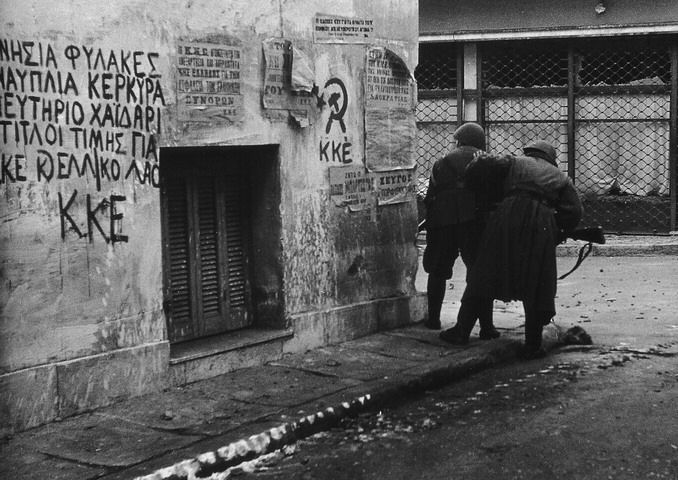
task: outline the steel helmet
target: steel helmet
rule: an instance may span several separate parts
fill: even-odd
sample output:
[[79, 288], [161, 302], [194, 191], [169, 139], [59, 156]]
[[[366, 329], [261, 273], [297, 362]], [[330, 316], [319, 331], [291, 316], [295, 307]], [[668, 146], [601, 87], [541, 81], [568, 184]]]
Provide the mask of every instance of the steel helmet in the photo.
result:
[[486, 147], [485, 130], [478, 124], [473, 122], [469, 122], [457, 128], [452, 137], [457, 141], [460, 146], [471, 146], [484, 151]]
[[555, 166], [557, 166], [557, 154], [555, 149], [552, 145], [547, 142], [543, 140], [540, 140], [529, 143], [523, 149], [524, 154], [529, 156], [536, 157], [543, 159]]

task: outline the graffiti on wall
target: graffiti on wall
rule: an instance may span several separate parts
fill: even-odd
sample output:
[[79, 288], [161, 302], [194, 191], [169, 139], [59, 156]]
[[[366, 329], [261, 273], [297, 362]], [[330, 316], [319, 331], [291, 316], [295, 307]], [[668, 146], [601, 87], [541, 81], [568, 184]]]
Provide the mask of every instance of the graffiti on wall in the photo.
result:
[[337, 164], [348, 164], [353, 163], [356, 156], [352, 139], [345, 120], [349, 102], [349, 96], [343, 80], [336, 78], [331, 78], [325, 83], [322, 95], [322, 100], [326, 105], [325, 112], [326, 118], [322, 135], [319, 141], [319, 160], [326, 163]]
[[[76, 237], [93, 239], [96, 232], [108, 243], [126, 242], [128, 238], [120, 233], [123, 215], [119, 204], [127, 199], [117, 191], [123, 181], [159, 188], [158, 142], [165, 100], [159, 68], [159, 53], [150, 51], [106, 48], [74, 43], [59, 47], [51, 42], [0, 38], [0, 139], [2, 146], [0, 169], [0, 187], [5, 191], [14, 184], [52, 183], [83, 179], [81, 185], [92, 191], [80, 192], [73, 187], [70, 193], [59, 192], [59, 211], [62, 240], [72, 233]], [[115, 191], [109, 195], [99, 195], [110, 188]], [[104, 215], [108, 216], [107, 227], [102, 226]]]

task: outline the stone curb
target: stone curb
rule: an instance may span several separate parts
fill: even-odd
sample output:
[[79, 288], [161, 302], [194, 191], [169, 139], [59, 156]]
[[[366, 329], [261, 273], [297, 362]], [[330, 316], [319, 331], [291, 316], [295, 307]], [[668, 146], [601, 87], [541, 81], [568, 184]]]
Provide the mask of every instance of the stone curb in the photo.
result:
[[195, 480], [204, 478], [258, 457], [335, 426], [344, 418], [357, 416], [361, 412], [370, 411], [415, 393], [442, 386], [470, 375], [499, 363], [514, 359], [521, 342], [517, 340], [504, 339], [495, 341], [497, 346], [490, 350], [476, 352], [461, 360], [441, 359], [423, 366], [417, 366], [402, 372], [407, 379], [378, 380], [364, 387], [372, 391], [349, 402], [345, 402], [299, 419], [231, 443], [215, 451], [204, 453], [192, 459], [182, 461], [144, 476], [136, 477], [136, 480]]
[[[649, 256], [672, 255], [678, 255], [678, 243], [652, 244], [639, 244], [617, 245], [612, 244], [604, 245], [594, 245], [590, 255], [594, 256], [607, 256], [611, 257], [626, 256]], [[557, 255], [565, 257], [576, 257], [581, 247], [586, 244], [575, 244], [559, 245], [557, 248]]]
[[[609, 243], [601, 245], [594, 244], [591, 253], [594, 256], [607, 256], [611, 257], [626, 256], [645, 256], [678, 255], [678, 238], [674, 233], [673, 235], [651, 242], [644, 242], [639, 239], [629, 240], [628, 243], [617, 243], [613, 240]], [[577, 257], [580, 249], [586, 242], [569, 240], [567, 243], [558, 245], [556, 249], [556, 255], [562, 257]], [[419, 250], [423, 253], [426, 243], [424, 234], [420, 234], [415, 244]]]

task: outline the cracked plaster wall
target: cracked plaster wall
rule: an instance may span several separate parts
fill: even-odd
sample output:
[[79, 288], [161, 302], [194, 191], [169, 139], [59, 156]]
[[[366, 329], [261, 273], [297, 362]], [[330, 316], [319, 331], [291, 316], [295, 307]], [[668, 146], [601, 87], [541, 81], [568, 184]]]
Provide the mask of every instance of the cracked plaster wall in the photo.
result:
[[[372, 216], [333, 206], [329, 197], [328, 168], [342, 164], [323, 160], [317, 148], [329, 115], [327, 105], [314, 107], [309, 114], [310, 125], [302, 127], [268, 117], [261, 106], [263, 40], [274, 36], [289, 39], [309, 57], [317, 86], [337, 76], [345, 83], [350, 101], [344, 119], [356, 163], [364, 162], [364, 82], [366, 45], [313, 43], [312, 19], [315, 13], [374, 19], [376, 26], [371, 44], [391, 48], [413, 69], [417, 58], [417, 2], [401, 0], [359, 1], [244, 0], [154, 1], [121, 0], [105, 2], [27, 0], [19, 5], [6, 1], [0, 7], [3, 29], [1, 39], [18, 48], [41, 48], [40, 65], [33, 67], [23, 54], [2, 62], [7, 83], [7, 69], [39, 69], [62, 75], [62, 92], [35, 93], [55, 105], [57, 100], [81, 103], [88, 123], [95, 108], [107, 105], [134, 108], [141, 100], [106, 99], [103, 83], [88, 91], [88, 76], [111, 72], [110, 55], [116, 57], [116, 68], [122, 69], [122, 56], [129, 55], [130, 77], [154, 79], [144, 85], [143, 117], [134, 127], [100, 127], [113, 135], [112, 144], [98, 153], [109, 160], [107, 177], [100, 170], [96, 179], [94, 149], [76, 145], [74, 118], [49, 121], [39, 118], [27, 119], [43, 132], [43, 146], [35, 138], [25, 142], [10, 123], [2, 145], [4, 168], [0, 192], [0, 251], [2, 258], [0, 292], [0, 374], [146, 344], [156, 344], [167, 338], [163, 311], [159, 189], [157, 184], [158, 148], [168, 146], [279, 145], [282, 238], [281, 243], [282, 280], [285, 316], [384, 297], [414, 294], [416, 208], [414, 201], [378, 207]], [[176, 46], [178, 39], [214, 42], [236, 42], [242, 47], [242, 120], [232, 123], [185, 123], [177, 115]], [[5, 97], [3, 120], [13, 121], [31, 116]], [[46, 127], [62, 128], [63, 139], [47, 146]], [[7, 90], [23, 96], [30, 89], [16, 80]], [[39, 149], [51, 152], [52, 175], [47, 179], [46, 158]], [[111, 171], [114, 157], [121, 171], [116, 177]], [[96, 66], [96, 52], [101, 51], [105, 62]], [[84, 51], [90, 51], [94, 65], [89, 65]], [[67, 88], [69, 75], [75, 87]]]

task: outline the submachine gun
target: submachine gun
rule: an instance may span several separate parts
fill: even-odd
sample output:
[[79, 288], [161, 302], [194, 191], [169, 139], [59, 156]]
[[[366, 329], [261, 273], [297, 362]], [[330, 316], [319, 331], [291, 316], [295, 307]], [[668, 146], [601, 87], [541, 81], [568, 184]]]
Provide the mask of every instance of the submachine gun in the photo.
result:
[[[593, 247], [593, 243], [600, 244], [605, 244], [605, 238], [603, 229], [600, 225], [595, 227], [589, 227], [579, 228], [569, 232], [565, 232], [564, 231], [559, 243], [561, 243], [568, 238], [588, 242], [580, 248], [575, 266], [569, 271], [557, 278], [558, 280], [562, 280], [574, 272], [589, 255], [591, 252]], [[417, 233], [426, 230], [426, 220], [422, 220], [418, 225]]]
[[565, 233], [561, 241], [563, 241], [568, 238], [575, 240], [579, 240], [587, 242], [584, 246], [581, 247], [578, 254], [578, 258], [573, 268], [566, 273], [558, 277], [558, 280], [562, 280], [575, 271], [588, 256], [591, 252], [593, 247], [593, 243], [600, 244], [605, 244], [605, 238], [602, 226], [597, 226], [595, 227], [588, 227], [576, 229], [570, 232]]
[[570, 238], [574, 240], [580, 240], [588, 242], [588, 243], [605, 244], [605, 238], [603, 230], [599, 225], [595, 227], [588, 227], [576, 229], [570, 233], [566, 234], [566, 238]]

